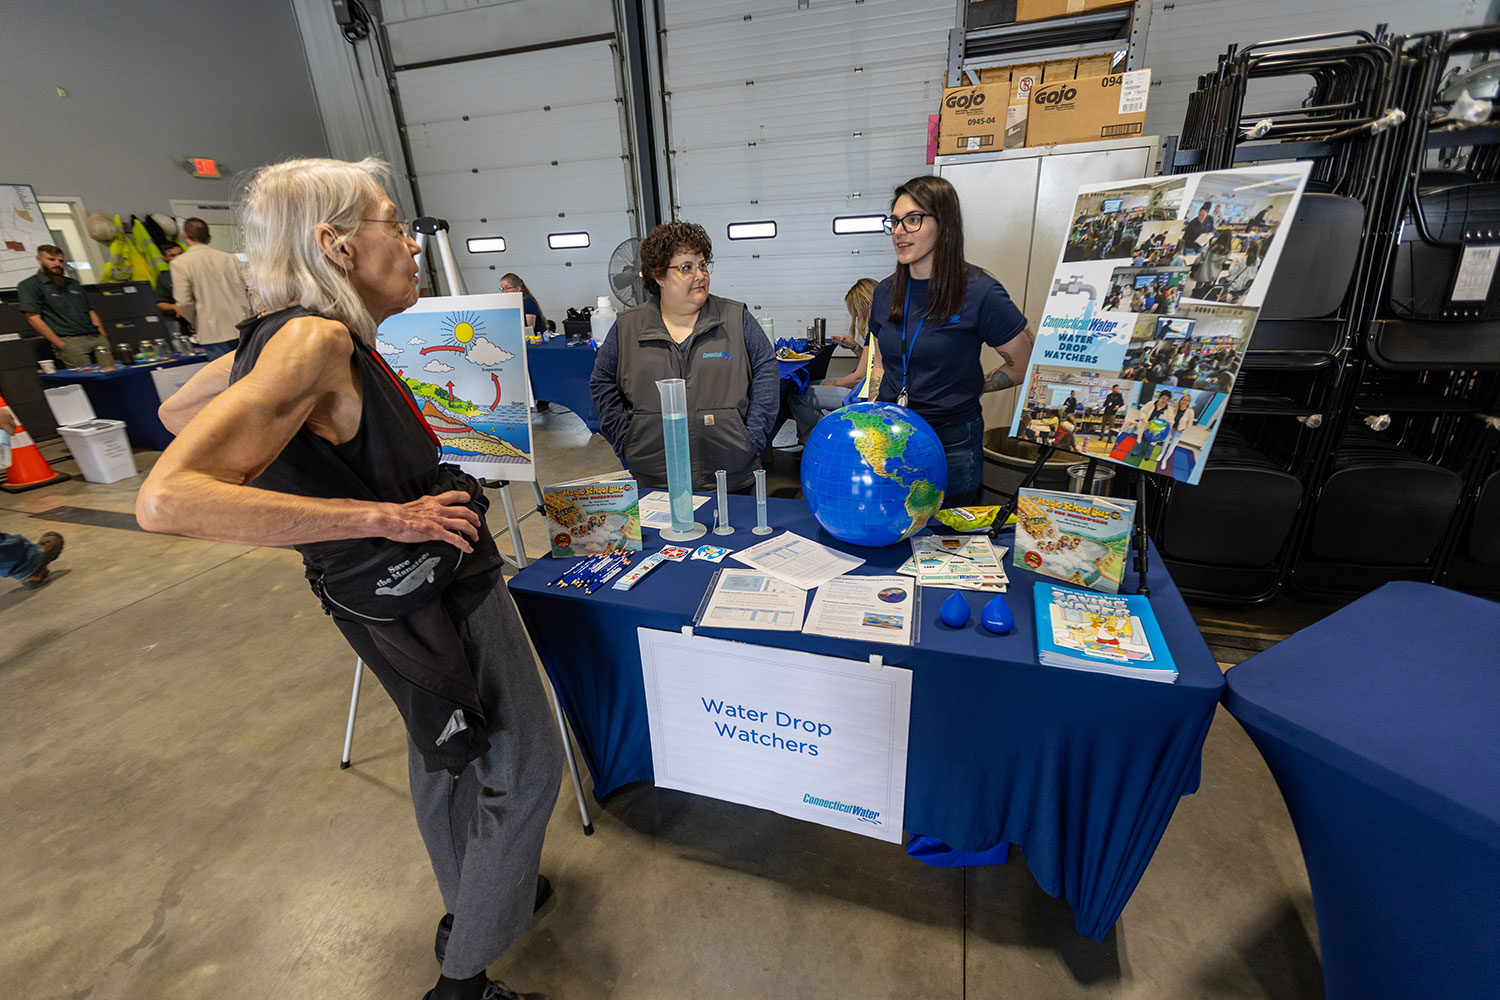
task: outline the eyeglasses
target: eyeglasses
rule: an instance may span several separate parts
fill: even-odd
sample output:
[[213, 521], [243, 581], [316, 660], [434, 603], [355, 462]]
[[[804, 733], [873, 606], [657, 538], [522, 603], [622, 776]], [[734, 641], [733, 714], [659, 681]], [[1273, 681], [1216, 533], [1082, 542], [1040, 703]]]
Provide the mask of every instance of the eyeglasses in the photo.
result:
[[924, 221], [930, 213], [916, 212], [911, 212], [901, 217], [892, 216], [882, 219], [882, 228], [886, 234], [892, 234], [898, 224], [905, 233], [914, 233], [920, 230]]
[[397, 228], [393, 235], [403, 239], [407, 237], [412, 224], [410, 220], [398, 219], [397, 220], [376, 218], [363, 218], [359, 221], [382, 223], [388, 226], [396, 226]]
[[699, 270], [706, 275], [711, 274], [714, 261], [706, 260], [699, 263], [685, 262], [668, 268], [674, 270], [685, 278], [692, 279]]

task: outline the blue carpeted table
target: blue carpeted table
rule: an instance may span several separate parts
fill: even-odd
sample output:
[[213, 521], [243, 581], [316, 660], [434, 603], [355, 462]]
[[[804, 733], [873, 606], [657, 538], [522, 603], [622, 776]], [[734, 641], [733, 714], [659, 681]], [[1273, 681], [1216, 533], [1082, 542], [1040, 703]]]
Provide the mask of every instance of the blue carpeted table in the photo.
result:
[[150, 364], [118, 365], [112, 369], [89, 368], [64, 370], [41, 375], [43, 386], [49, 388], [75, 384], [83, 386], [97, 418], [123, 420], [129, 441], [136, 446], [161, 451], [175, 438], [161, 423], [157, 414], [161, 401], [150, 372], [155, 369], [206, 363], [204, 355], [193, 355]]
[[[963, 630], [948, 629], [936, 617], [947, 589], [925, 588], [920, 641], [914, 648], [855, 643], [797, 633], [703, 629], [705, 635], [857, 659], [876, 653], [914, 671], [904, 825], [913, 834], [930, 835], [961, 851], [982, 851], [1008, 839], [1022, 849], [1042, 889], [1071, 903], [1079, 932], [1097, 940], [1108, 934], [1145, 869], [1180, 797], [1197, 789], [1201, 749], [1223, 686], [1222, 675], [1161, 563], [1151, 567], [1152, 603], [1180, 670], [1179, 681], [1169, 685], [1041, 667], [1036, 663], [1030, 572], [1013, 570], [1009, 599], [1018, 624], [1003, 638], [981, 631], [976, 619], [989, 595], [967, 594], [976, 620]], [[639, 627], [675, 630], [690, 622], [717, 565], [695, 560], [665, 564], [627, 593], [604, 589], [589, 597], [545, 586], [575, 561], [543, 558], [516, 576], [510, 586], [529, 632], [573, 726], [599, 795], [654, 777], [636, 632]], [[837, 541], [818, 526], [801, 500], [769, 500], [771, 524], [866, 558], [859, 573], [890, 574], [911, 554], [908, 545], [866, 550]], [[754, 497], [730, 496], [734, 535], [701, 540], [736, 550], [753, 545]], [[644, 529], [646, 552], [661, 546], [657, 531]], [[714, 501], [697, 510], [698, 520], [712, 522]]]
[[1314, 897], [1327, 996], [1332, 1000], [1500, 997], [1500, 654], [1493, 643], [1500, 632], [1500, 605], [1426, 584], [1391, 583], [1228, 671], [1225, 703], [1261, 750], [1282, 792], [1299, 837]]
[[597, 355], [591, 341], [569, 346], [561, 336], [527, 347], [527, 361], [533, 395], [536, 400], [559, 404], [574, 412], [593, 434], [599, 432], [598, 416], [590, 397], [589, 382]]

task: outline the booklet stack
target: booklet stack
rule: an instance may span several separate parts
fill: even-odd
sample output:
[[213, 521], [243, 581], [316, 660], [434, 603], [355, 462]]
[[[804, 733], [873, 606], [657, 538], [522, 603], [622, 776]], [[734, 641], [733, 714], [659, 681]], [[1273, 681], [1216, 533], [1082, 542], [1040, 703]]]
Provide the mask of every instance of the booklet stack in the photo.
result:
[[1146, 597], [1136, 595], [1107, 595], [1036, 582], [1034, 588], [1039, 663], [1044, 665], [1173, 683], [1178, 674]]
[[996, 550], [987, 536], [942, 536], [926, 535], [911, 539], [913, 554], [896, 572], [915, 577], [919, 585], [1004, 593], [1008, 585], [1008, 578], [1001, 559], [1006, 549]]

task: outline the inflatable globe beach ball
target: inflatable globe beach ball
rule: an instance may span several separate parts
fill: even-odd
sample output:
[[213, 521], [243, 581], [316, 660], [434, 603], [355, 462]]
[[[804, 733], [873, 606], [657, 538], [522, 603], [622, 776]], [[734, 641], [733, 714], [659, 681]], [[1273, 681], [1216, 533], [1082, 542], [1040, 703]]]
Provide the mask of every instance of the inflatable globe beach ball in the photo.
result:
[[862, 402], [827, 414], [809, 435], [802, 454], [801, 479], [805, 501], [821, 526], [837, 538], [860, 546], [877, 547], [894, 544], [912, 536], [940, 509], [947, 484], [947, 464], [941, 441], [928, 423], [909, 409], [888, 403]]

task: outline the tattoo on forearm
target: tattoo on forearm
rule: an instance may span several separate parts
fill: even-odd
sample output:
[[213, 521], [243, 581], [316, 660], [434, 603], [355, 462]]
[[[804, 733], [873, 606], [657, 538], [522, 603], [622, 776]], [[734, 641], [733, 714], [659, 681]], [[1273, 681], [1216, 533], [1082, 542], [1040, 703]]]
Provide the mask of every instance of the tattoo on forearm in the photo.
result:
[[1015, 367], [1015, 361], [1009, 353], [1003, 350], [997, 350], [997, 352], [1003, 361], [1004, 363], [1003, 367]]
[[1016, 383], [1012, 377], [1001, 368], [997, 368], [986, 376], [982, 385], [982, 392], [996, 391], [1013, 387]]

